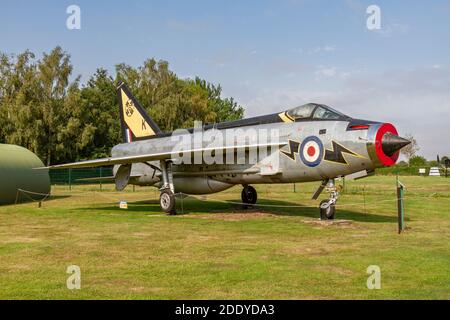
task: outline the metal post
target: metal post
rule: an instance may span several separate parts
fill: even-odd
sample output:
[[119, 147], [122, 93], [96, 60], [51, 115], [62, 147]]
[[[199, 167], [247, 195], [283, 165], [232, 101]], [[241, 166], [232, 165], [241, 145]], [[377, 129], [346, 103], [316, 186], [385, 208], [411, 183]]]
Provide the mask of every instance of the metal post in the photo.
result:
[[445, 162], [446, 166], [445, 164], [445, 176], [447, 179], [448, 175], [449, 162], [447, 159]]
[[296, 183], [294, 183], [293, 186], [294, 193], [296, 193]]
[[181, 195], [181, 202], [182, 214], [184, 214], [184, 201], [183, 194], [179, 194]]
[[347, 192], [346, 191], [345, 176], [343, 178], [343, 193]]
[[71, 168], [67, 169], [69, 170], [69, 190], [72, 190], [71, 181], [71, 173], [72, 169]]
[[404, 185], [399, 181], [397, 176], [397, 197], [398, 217], [398, 234], [399, 234], [405, 229], [404, 220], [404, 203], [403, 199], [404, 193]]
[[100, 185], [100, 190], [102, 190], [102, 167], [100, 167], [100, 173], [99, 171], [100, 177], [100, 181], [99, 179]]
[[364, 209], [364, 213], [368, 213], [366, 211], [366, 206], [365, 191], [365, 184], [363, 187], [363, 201]]
[[397, 186], [397, 197], [398, 221], [398, 234], [400, 234], [402, 230], [401, 211], [402, 213], [401, 195], [401, 187]]

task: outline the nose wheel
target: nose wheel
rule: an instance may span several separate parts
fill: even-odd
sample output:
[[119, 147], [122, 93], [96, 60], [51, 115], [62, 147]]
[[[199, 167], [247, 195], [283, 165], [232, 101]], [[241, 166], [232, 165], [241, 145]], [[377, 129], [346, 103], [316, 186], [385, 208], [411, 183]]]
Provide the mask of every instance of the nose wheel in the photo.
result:
[[243, 189], [241, 193], [241, 197], [242, 203], [250, 205], [256, 204], [257, 200], [257, 192], [254, 187], [246, 185]]
[[325, 199], [327, 200], [322, 200], [319, 206], [320, 214], [320, 219], [323, 220], [333, 220], [335, 216], [335, 206], [334, 204], [330, 204], [331, 199]]
[[319, 206], [320, 215], [320, 219], [323, 220], [332, 220], [335, 218], [336, 208], [335, 206], [339, 196], [339, 192], [341, 191], [341, 186], [336, 186], [335, 183], [334, 179], [329, 179], [323, 187], [324, 187], [326, 191], [330, 193], [330, 198], [325, 200], [322, 200]]

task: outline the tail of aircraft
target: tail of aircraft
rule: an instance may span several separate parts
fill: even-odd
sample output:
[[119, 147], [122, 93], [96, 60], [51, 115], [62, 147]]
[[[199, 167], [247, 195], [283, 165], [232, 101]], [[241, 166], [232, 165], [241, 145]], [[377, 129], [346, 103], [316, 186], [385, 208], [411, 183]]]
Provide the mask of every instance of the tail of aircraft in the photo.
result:
[[131, 93], [127, 86], [123, 82], [119, 81], [117, 89], [120, 107], [120, 114], [122, 131], [124, 142], [130, 143], [131, 141], [142, 140], [161, 134], [162, 132], [157, 125], [146, 112], [136, 99]]

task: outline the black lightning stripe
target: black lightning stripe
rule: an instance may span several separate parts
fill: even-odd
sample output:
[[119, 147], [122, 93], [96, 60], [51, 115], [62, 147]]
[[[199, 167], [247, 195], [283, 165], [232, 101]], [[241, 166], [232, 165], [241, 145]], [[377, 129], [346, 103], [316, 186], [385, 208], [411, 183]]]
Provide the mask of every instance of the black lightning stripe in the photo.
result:
[[344, 157], [343, 154], [344, 153], [355, 156], [359, 156], [359, 155], [352, 151], [346, 148], [334, 141], [332, 141], [332, 150], [325, 150], [324, 160], [325, 160], [342, 164], [348, 164], [348, 163]]
[[295, 141], [289, 140], [289, 152], [288, 152], [281, 150], [281, 152], [291, 159], [294, 160], [295, 160], [295, 153], [299, 154], [299, 149], [300, 143]]

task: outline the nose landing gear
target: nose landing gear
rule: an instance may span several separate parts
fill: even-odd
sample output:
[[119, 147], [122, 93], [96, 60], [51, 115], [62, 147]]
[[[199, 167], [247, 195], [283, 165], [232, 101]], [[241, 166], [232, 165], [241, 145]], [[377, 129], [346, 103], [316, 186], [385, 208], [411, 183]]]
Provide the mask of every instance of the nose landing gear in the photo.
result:
[[319, 206], [320, 214], [320, 220], [333, 220], [335, 217], [336, 210], [335, 206], [339, 196], [341, 190], [341, 186], [335, 186], [335, 179], [328, 179], [323, 181], [321, 185], [316, 192], [313, 197], [313, 199], [317, 199], [321, 192], [325, 189], [330, 195], [329, 199], [322, 200]]
[[319, 206], [320, 212], [320, 219], [323, 220], [333, 220], [335, 216], [335, 205], [331, 203], [332, 199], [325, 199], [327, 200], [322, 200]]

